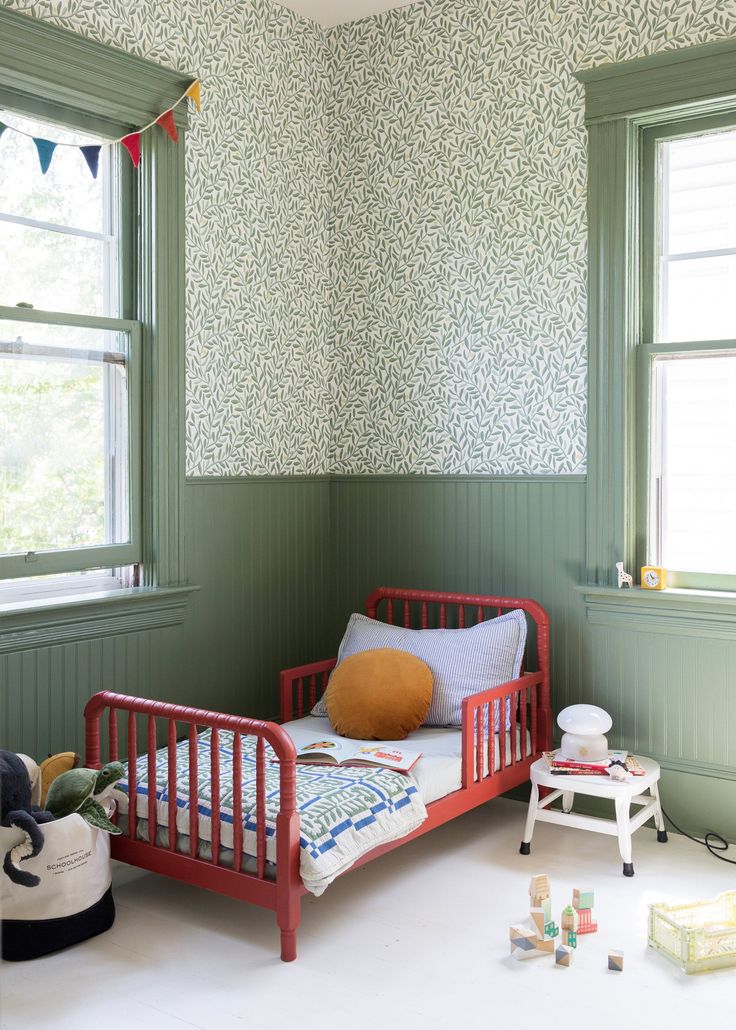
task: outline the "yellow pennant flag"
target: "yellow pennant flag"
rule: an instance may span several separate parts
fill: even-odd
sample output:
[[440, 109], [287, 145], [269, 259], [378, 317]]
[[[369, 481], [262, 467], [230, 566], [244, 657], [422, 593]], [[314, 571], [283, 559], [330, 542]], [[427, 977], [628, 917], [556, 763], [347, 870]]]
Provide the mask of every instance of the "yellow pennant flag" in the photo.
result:
[[185, 95], [193, 100], [198, 111], [201, 111], [201, 89], [199, 80], [195, 80], [187, 90]]

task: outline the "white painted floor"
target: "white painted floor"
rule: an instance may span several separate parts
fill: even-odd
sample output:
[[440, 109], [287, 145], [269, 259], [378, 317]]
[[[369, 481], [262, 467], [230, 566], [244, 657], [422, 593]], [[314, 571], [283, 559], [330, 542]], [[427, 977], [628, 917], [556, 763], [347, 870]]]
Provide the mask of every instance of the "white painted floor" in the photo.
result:
[[[570, 1025], [581, 1030], [706, 1028], [706, 1024], [733, 1025], [736, 969], [689, 977], [646, 946], [647, 903], [654, 900], [691, 900], [736, 887], [736, 867], [721, 863], [690, 842], [671, 833], [669, 844], [657, 844], [654, 831], [644, 827], [634, 837], [635, 878], [623, 878], [615, 839], [541, 823], [536, 828], [531, 857], [518, 856], [526, 806], [500, 798], [336, 882], [321, 899], [305, 898], [297, 962], [285, 965], [278, 960], [278, 936], [272, 914], [121, 865], [115, 869], [117, 920], [111, 931], [71, 950], [30, 963], [1, 964], [1, 1024], [4, 1030], [119, 1030], [203, 1028], [207, 1030], [339, 1027], [346, 1030], [476, 1027], [513, 1030]], [[572, 968], [557, 968], [547, 956], [519, 963], [509, 956], [508, 926], [528, 917], [528, 878], [539, 871], [551, 875], [555, 914], [570, 901], [572, 886], [594, 887], [599, 932], [581, 939]], [[625, 950], [625, 972], [607, 971], [607, 948]]]

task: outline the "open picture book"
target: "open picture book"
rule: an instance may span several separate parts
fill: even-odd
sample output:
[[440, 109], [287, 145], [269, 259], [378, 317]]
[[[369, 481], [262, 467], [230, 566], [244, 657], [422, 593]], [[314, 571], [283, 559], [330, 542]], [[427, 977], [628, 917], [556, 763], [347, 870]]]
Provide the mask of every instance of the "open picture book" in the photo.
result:
[[409, 772], [420, 758], [422, 753], [397, 748], [393, 745], [386, 745], [379, 742], [372, 744], [359, 743], [343, 738], [333, 737], [328, 734], [323, 736], [315, 736], [313, 740], [297, 748], [297, 763], [324, 764], [340, 766], [368, 766], [383, 767], [398, 771]]

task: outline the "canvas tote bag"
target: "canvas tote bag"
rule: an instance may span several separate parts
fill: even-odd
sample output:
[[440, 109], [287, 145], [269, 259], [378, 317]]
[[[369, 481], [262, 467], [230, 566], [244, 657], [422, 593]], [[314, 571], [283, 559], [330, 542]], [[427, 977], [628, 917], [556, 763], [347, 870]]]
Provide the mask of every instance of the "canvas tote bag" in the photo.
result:
[[44, 846], [39, 854], [22, 862], [19, 867], [40, 877], [40, 884], [30, 887], [14, 884], [1, 868], [6, 851], [24, 840], [24, 833], [16, 828], [0, 827], [0, 931], [2, 935], [2, 958], [10, 961], [36, 958], [99, 934], [111, 926], [115, 916], [111, 885], [110, 841], [108, 833], [92, 827], [76, 813], [38, 827], [44, 835]]

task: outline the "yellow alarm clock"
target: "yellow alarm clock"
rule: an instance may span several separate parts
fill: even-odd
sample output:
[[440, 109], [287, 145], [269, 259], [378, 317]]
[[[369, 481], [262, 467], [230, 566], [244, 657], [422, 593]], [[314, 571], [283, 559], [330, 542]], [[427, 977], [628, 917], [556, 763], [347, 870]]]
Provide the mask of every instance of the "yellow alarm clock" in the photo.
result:
[[666, 588], [666, 583], [667, 577], [666, 570], [656, 566], [646, 565], [641, 568], [641, 585], [642, 589], [653, 590], [661, 590]]

